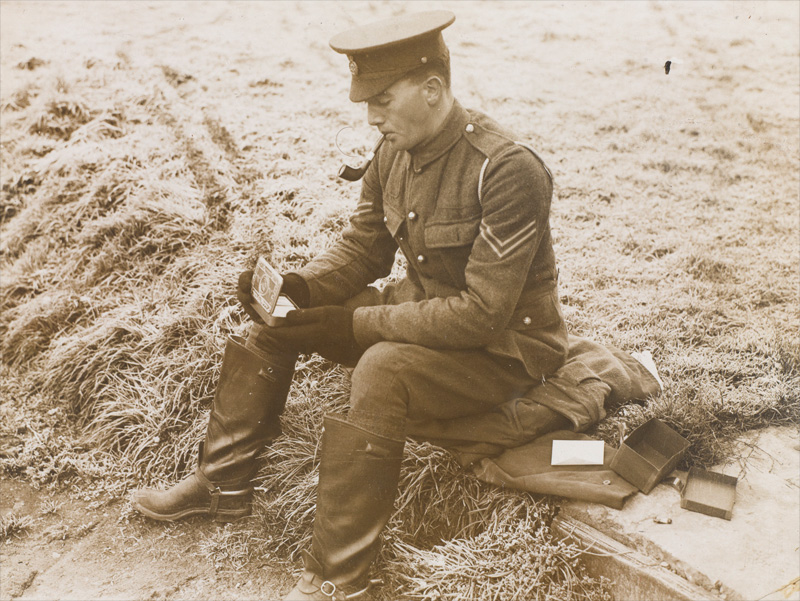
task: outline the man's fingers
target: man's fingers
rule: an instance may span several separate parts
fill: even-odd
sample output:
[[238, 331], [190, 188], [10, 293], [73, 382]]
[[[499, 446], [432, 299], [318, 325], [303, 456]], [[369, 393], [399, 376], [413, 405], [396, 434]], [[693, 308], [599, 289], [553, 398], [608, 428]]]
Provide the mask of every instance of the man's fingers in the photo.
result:
[[240, 274], [238, 282], [238, 290], [245, 295], [249, 296], [252, 289], [252, 282], [253, 272], [251, 269]]
[[242, 306], [247, 314], [254, 322], [262, 324], [265, 323], [261, 317], [255, 309], [250, 303], [244, 303], [243, 301]]
[[289, 311], [286, 315], [286, 324], [290, 326], [318, 323], [323, 320], [324, 308], [313, 308], [311, 309], [302, 309]]
[[259, 324], [264, 322], [252, 306], [254, 299], [251, 294], [252, 286], [252, 271], [246, 271], [240, 274], [238, 282], [236, 295], [243, 308], [250, 318]]
[[304, 325], [283, 325], [279, 327], [269, 328], [269, 334], [271, 338], [291, 349], [301, 351], [305, 351], [311, 348], [313, 342], [318, 332], [317, 328], [313, 325], [308, 324]]
[[245, 293], [241, 290], [237, 290], [237, 298], [242, 307], [250, 318], [257, 323], [263, 323], [263, 320], [253, 306], [254, 301], [253, 297]]
[[[257, 344], [265, 348], [283, 347], [282, 341], [277, 340], [272, 334], [276, 329], [271, 327], [262, 327], [256, 336]], [[294, 349], [286, 349], [290, 351]]]

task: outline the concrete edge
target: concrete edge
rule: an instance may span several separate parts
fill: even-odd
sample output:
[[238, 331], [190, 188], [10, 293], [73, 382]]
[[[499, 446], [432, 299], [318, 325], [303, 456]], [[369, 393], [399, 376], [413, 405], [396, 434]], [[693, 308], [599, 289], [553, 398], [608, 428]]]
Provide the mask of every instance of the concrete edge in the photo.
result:
[[615, 601], [640, 601], [644, 599], [651, 601], [721, 601], [721, 597], [705, 589], [695, 585], [646, 556], [615, 540], [592, 527], [572, 517], [561, 515], [554, 519], [552, 526], [561, 537], [575, 543], [584, 552], [581, 559], [590, 576], [607, 578], [611, 582], [610, 591]]

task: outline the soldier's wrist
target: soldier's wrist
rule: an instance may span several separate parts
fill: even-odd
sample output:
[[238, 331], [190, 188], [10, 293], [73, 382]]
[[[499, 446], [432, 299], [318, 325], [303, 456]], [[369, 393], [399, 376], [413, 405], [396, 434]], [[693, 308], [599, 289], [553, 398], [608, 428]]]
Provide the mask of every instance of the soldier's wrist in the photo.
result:
[[369, 311], [369, 307], [359, 307], [354, 311], [353, 316], [352, 327], [354, 339], [357, 345], [362, 349], [366, 349], [380, 341], [380, 337], [376, 333], [370, 326]]

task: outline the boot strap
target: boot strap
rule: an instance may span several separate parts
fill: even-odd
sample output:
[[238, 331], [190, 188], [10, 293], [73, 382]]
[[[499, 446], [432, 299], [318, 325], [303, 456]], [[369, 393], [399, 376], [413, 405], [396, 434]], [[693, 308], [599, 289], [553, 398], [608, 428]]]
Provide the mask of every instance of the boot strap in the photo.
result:
[[355, 600], [360, 598], [368, 591], [368, 586], [353, 593], [347, 594], [342, 590], [338, 589], [334, 583], [328, 580], [323, 579], [317, 575], [307, 571], [303, 578], [310, 584], [320, 591], [323, 595], [334, 601], [340, 601]]
[[211, 504], [209, 512], [212, 517], [216, 515], [219, 505], [220, 497], [243, 497], [249, 494], [252, 489], [248, 489], [233, 491], [222, 491], [218, 486], [214, 490], [210, 491], [211, 495]]
[[213, 483], [202, 473], [199, 467], [195, 472], [198, 479], [208, 490], [211, 496], [211, 504], [209, 512], [212, 517], [215, 516], [219, 508], [220, 498], [224, 497], [228, 498], [235, 497], [245, 497], [251, 494], [253, 490], [252, 486], [244, 489], [226, 491]]
[[366, 593], [371, 583], [369, 581], [364, 588], [351, 593], [347, 593], [343, 590], [338, 588], [336, 584], [319, 576], [319, 573], [323, 573], [323, 568], [319, 561], [308, 551], [303, 551], [303, 555], [305, 564], [305, 570], [298, 584], [298, 589], [305, 594], [310, 595], [318, 591], [328, 598], [332, 601], [343, 601], [359, 599]]

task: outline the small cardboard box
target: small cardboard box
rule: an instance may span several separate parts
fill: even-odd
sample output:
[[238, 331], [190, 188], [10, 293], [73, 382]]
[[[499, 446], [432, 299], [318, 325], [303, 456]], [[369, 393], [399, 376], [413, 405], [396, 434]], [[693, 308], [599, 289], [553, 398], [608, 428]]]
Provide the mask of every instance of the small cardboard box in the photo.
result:
[[621, 444], [610, 464], [610, 468], [647, 495], [667, 475], [673, 470], [689, 446], [688, 441], [658, 419], [652, 418], [632, 432]]
[[735, 491], [738, 480], [734, 477], [719, 473], [704, 470], [700, 468], [692, 467], [689, 471], [686, 482], [681, 495], [681, 507], [689, 510], [724, 519], [730, 520], [735, 499]]
[[289, 297], [280, 293], [283, 283], [283, 279], [279, 272], [266, 261], [263, 257], [259, 257], [253, 275], [251, 292], [255, 302], [251, 304], [267, 325], [274, 327], [280, 326], [285, 320], [287, 312], [298, 308]]

